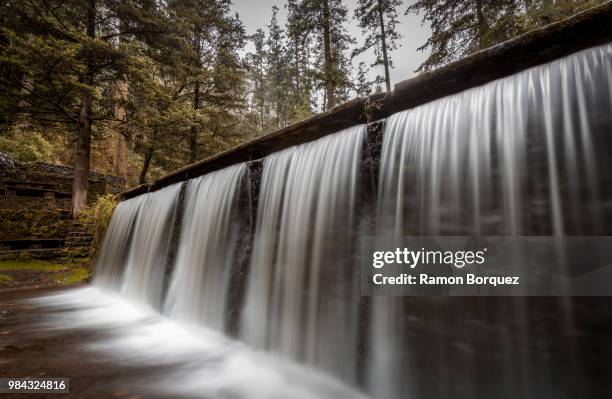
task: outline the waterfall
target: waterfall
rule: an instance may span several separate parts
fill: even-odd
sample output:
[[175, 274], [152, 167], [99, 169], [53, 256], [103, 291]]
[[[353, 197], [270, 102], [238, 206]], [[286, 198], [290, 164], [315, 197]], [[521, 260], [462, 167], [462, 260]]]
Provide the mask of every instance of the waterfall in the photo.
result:
[[110, 285], [126, 297], [157, 309], [161, 308], [163, 297], [163, 283], [166, 271], [176, 210], [177, 201], [182, 183], [173, 185], [152, 193], [148, 193], [121, 205], [113, 216], [98, 263], [101, 267], [96, 274], [96, 281], [105, 286]]
[[351, 382], [355, 381], [358, 329], [357, 310], [359, 291], [351, 250], [355, 232], [355, 204], [358, 187], [359, 162], [366, 130], [364, 126], [358, 126], [333, 135], [268, 156], [264, 160], [254, 246], [251, 263], [241, 335], [245, 342], [257, 348], [267, 349], [313, 365]]
[[585, 51], [515, 75], [393, 115], [387, 121], [382, 152], [379, 197], [379, 231], [399, 235], [473, 234], [552, 235], [596, 233], [602, 230], [600, 170], [609, 171], [607, 151], [610, 147], [609, 129], [612, 95], [612, 45]]
[[[612, 44], [588, 50], [391, 116], [386, 123], [380, 167], [377, 228], [380, 235], [552, 235], [610, 235], [610, 183], [612, 135]], [[432, 343], [433, 353], [423, 354], [410, 326], [411, 311], [414, 307], [407, 298], [377, 297], [374, 304], [371, 343], [372, 352], [370, 382], [373, 395], [378, 398], [457, 396], [451, 389], [461, 387], [461, 397], [491, 397], [502, 391], [510, 397], [542, 396], [557, 389], [547, 375], [553, 368], [551, 361], [528, 352], [529, 338], [526, 325], [517, 329], [518, 340], [515, 350], [503, 347], [509, 335], [480, 338], [499, 341], [501, 356], [507, 356], [512, 369], [492, 376], [491, 380], [473, 385], [459, 382], [461, 372], [449, 377], [444, 369], [452, 364], [452, 353], [462, 353], [452, 346], [452, 336]], [[488, 302], [496, 304], [495, 312], [505, 310], [515, 317], [506, 323], [526, 323], [530, 302], [524, 298], [494, 298]], [[446, 298], [436, 301], [437, 307], [421, 319], [431, 321], [437, 330], [451, 329], [453, 324], [448, 324], [450, 308], [468, 318], [466, 309], [456, 308]], [[559, 308], [563, 310], [561, 331], [572, 331], [572, 302], [567, 298], [560, 298]], [[414, 367], [428, 358], [431, 374], [419, 373]], [[570, 354], [573, 347], [573, 338], [566, 337]], [[483, 303], [472, 303], [468, 306], [483, 308]], [[466, 302], [452, 297], [453, 304]], [[578, 375], [585, 370], [573, 370]]]
[[94, 281], [94, 285], [110, 291], [118, 291], [120, 288], [121, 280], [123, 275], [125, 260], [130, 249], [131, 234], [141, 203], [146, 196], [143, 195], [120, 202], [115, 209], [104, 237], [104, 241], [98, 258], [96, 262], [96, 270]]
[[189, 181], [186, 192], [184, 212], [181, 231], [181, 237], [166, 306], [165, 313], [178, 320], [200, 323], [225, 333], [231, 270], [238, 260], [234, 252], [239, 241], [242, 225], [239, 216], [238, 202], [240, 191], [247, 175], [247, 164], [239, 164]]
[[[612, 235], [612, 156], [612, 45], [598, 47], [393, 115], [385, 120], [376, 201], [371, 187], [365, 187], [364, 168], [375, 162], [361, 159], [366, 152], [367, 128], [361, 125], [269, 155], [261, 161], [235, 165], [119, 203], [112, 218], [97, 265], [95, 286], [148, 305], [182, 326], [206, 328], [237, 338], [254, 349], [268, 351], [321, 370], [380, 399], [454, 397], [503, 397], [545, 397], [558, 390], [553, 381], [575, 375], [587, 382], [588, 359], [575, 363], [580, 345], [575, 340], [573, 298], [550, 302], [513, 298], [429, 298], [361, 297], [359, 275], [359, 241], [364, 223], [373, 225], [379, 237], [433, 235], [499, 235], [522, 236]], [[529, 323], [553, 319], [555, 342], [567, 349], [556, 368], [541, 342], [549, 342]], [[254, 163], [261, 167], [261, 180], [251, 172]]]

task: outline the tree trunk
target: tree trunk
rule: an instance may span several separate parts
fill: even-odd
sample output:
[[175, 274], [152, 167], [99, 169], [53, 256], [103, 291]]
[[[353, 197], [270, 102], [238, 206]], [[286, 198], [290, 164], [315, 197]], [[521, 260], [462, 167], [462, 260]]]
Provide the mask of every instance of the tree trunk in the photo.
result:
[[300, 95], [301, 97], [300, 76], [300, 53], [299, 42], [300, 38], [297, 34], [294, 39], [295, 53], [294, 55], [295, 59], [294, 77], [295, 79], [295, 91], [299, 97]]
[[281, 114], [282, 114], [282, 107], [281, 100], [282, 99], [278, 98], [276, 100], [276, 106], [277, 122], [277, 126], [275, 127], [280, 128], [282, 125], [282, 120], [283, 118]]
[[127, 163], [127, 140], [124, 135], [120, 133], [116, 133], [117, 137], [115, 149], [115, 153], [113, 169], [113, 174], [122, 178], [123, 178], [124, 182], [127, 181], [127, 174], [128, 170]]
[[331, 46], [331, 36], [330, 17], [329, 0], [323, 0], [322, 5], [323, 10], [322, 11], [323, 36], [324, 46], [324, 68], [325, 90], [325, 99], [326, 97], [325, 109], [328, 110], [335, 106], [335, 92], [334, 65]]
[[264, 85], [264, 70], [263, 65], [260, 64], [259, 71], [259, 77], [258, 88], [259, 96], [258, 101], [260, 101], [259, 107], [260, 113], [261, 131], [264, 131], [265, 127], [265, 100], [264, 95], [265, 97], [264, 90], [265, 90]]
[[143, 184], [146, 183], [146, 174], [147, 174], [154, 151], [152, 147], [148, 147], [146, 151], [143, 165], [139, 178], [139, 184]]
[[[115, 144], [113, 162], [113, 175], [121, 177], [127, 182], [127, 140], [124, 134], [117, 131], [115, 134], [116, 137]], [[127, 98], [128, 87], [128, 83], [122, 80], [117, 83], [117, 91], [116, 96], [122, 100]], [[124, 121], [126, 117], [126, 111], [122, 105], [115, 106], [115, 119], [118, 121]]]
[[386, 37], [384, 21], [383, 13], [383, 9], [381, 0], [378, 0], [378, 8], [379, 20], [381, 31], [381, 44], [383, 57], [384, 69], [385, 73], [386, 91], [389, 92], [391, 91], [390, 79], [389, 64], [387, 52]]
[[[88, 178], [89, 176], [92, 112], [93, 95], [88, 91], [84, 91], [82, 95], [80, 112], [78, 126], [73, 179], [71, 215], [75, 219], [87, 205]], [[86, 30], [87, 35], [92, 38], [95, 37], [95, 32], [96, 0], [89, 0], [87, 13]], [[94, 82], [94, 76], [93, 67], [91, 62], [93, 56], [87, 52], [87, 64], [85, 73], [83, 77], [83, 83], [89, 86], [93, 86]]]
[[479, 49], [483, 49], [487, 47], [486, 38], [487, 31], [487, 27], [482, 7], [482, 0], [476, 0], [476, 12], [479, 44]]
[[[30, 125], [30, 106], [28, 102], [23, 97], [18, 104], [19, 110], [19, 115], [17, 119], [16, 124], [20, 131], [24, 132], [28, 130]], [[32, 80], [24, 73], [21, 79], [22, 83], [22, 87], [20, 91], [21, 96], [25, 97], [32, 91], [33, 87]], [[31, 36], [28, 40], [29, 43], [33, 40]]]
[[[193, 163], [197, 161], [198, 154], [197, 143], [197, 129], [194, 125], [190, 129], [189, 141], [190, 143], [190, 163]], [[194, 90], [193, 109], [195, 110], [199, 109], [200, 93], [200, 82], [196, 80]]]

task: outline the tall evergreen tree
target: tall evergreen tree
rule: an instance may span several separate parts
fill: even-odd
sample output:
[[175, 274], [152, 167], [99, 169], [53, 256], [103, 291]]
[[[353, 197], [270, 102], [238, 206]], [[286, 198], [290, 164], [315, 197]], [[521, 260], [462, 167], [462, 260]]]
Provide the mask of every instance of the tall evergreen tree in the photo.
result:
[[408, 8], [406, 12], [423, 13], [423, 23], [428, 23], [432, 30], [432, 35], [419, 50], [429, 50], [430, 54], [426, 61], [419, 67], [419, 71], [429, 69], [460, 58], [475, 51], [487, 47], [488, 42], [488, 32], [492, 22], [491, 18], [498, 15], [501, 8], [509, 3], [514, 3], [515, 0], [419, 0]]
[[312, 114], [313, 110], [312, 106], [315, 101], [313, 97], [313, 71], [311, 63], [311, 50], [312, 44], [309, 39], [308, 29], [308, 25], [302, 17], [300, 3], [296, 0], [288, 0], [286, 5], [287, 13], [286, 33], [287, 31], [286, 57], [288, 65], [288, 72], [290, 84], [290, 90], [288, 96], [288, 104], [287, 117], [289, 122], [295, 122], [304, 119]]
[[247, 54], [247, 61], [250, 67], [250, 78], [253, 85], [252, 103], [252, 107], [256, 110], [259, 130], [264, 131], [267, 126], [267, 113], [266, 109], [267, 101], [267, 85], [266, 81], [267, 57], [267, 52], [265, 46], [265, 34], [262, 29], [258, 29], [250, 38], [254, 45], [255, 49], [253, 53]]
[[379, 85], [385, 80], [380, 76], [378, 76], [373, 80], [368, 79], [368, 73], [369, 71], [365, 63], [366, 62], [360, 62], [358, 66], [357, 73], [355, 78], [354, 87], [355, 92], [358, 97], [365, 97], [372, 94], [374, 90], [379, 91]]
[[274, 126], [279, 127], [283, 126], [286, 118], [285, 116], [287, 95], [288, 83], [288, 78], [287, 51], [285, 45], [286, 38], [284, 30], [280, 27], [277, 16], [279, 10], [277, 6], [273, 6], [271, 22], [268, 26], [267, 51], [267, 81], [269, 84], [269, 99], [271, 107], [274, 113]]
[[341, 0], [302, 0], [300, 7], [302, 17], [305, 24], [305, 31], [314, 38], [315, 42], [323, 43], [322, 47], [317, 48], [316, 60], [315, 64], [318, 69], [318, 74], [324, 93], [324, 101], [323, 108], [327, 110], [332, 108], [337, 104], [337, 100], [342, 100], [346, 98], [351, 84], [349, 76], [351, 67], [347, 54], [349, 48], [356, 40], [348, 35], [344, 26], [346, 22], [348, 11]]
[[231, 113], [236, 112], [244, 106], [243, 79], [244, 67], [238, 55], [238, 50], [244, 45], [246, 38], [243, 25], [237, 17], [232, 14], [230, 0], [171, 0], [168, 6], [181, 23], [177, 27], [184, 46], [183, 50], [185, 67], [183, 71], [184, 90], [190, 94], [194, 116], [189, 133], [189, 161], [194, 162], [200, 157], [202, 144], [200, 139], [203, 134], [214, 138], [223, 126], [231, 126], [233, 122], [228, 122]]
[[[89, 166], [107, 173], [125, 171], [125, 161], [129, 163], [128, 176], [132, 182], [145, 180], [147, 175], [157, 176], [193, 160], [235, 144], [241, 134], [249, 134], [249, 116], [245, 114], [245, 67], [238, 53], [244, 44], [244, 29], [227, 0], [174, 0], [159, 2], [153, 0], [21, 1], [12, 0], [0, 4], [0, 71], [0, 132], [7, 132], [0, 140], [2, 146], [24, 135], [41, 138], [41, 148], [50, 145], [53, 149], [52, 159], [75, 165], [73, 213], [78, 214], [85, 204]], [[118, 132], [130, 142], [126, 153], [124, 143], [113, 144]]]
[[[35, 0], [27, 2], [10, 1], [3, 4], [2, 14], [10, 16], [2, 32], [0, 51], [3, 55], [2, 68], [2, 85], [6, 90], [2, 95], [3, 114], [26, 114], [31, 124], [73, 127], [75, 132], [74, 173], [72, 195], [72, 214], [76, 217], [86, 205], [92, 142], [92, 134], [98, 137], [104, 128], [115, 124], [116, 82], [121, 80], [130, 65], [136, 62], [139, 55], [136, 46], [116, 46], [125, 37], [141, 40], [144, 35], [164, 32], [168, 26], [157, 9], [145, 9], [139, 1], [98, 0], [51, 2]], [[13, 93], [19, 93], [19, 106], [9, 105], [15, 100], [8, 97]]]
[[363, 53], [369, 49], [374, 48], [376, 59], [372, 66], [382, 65], [384, 69], [385, 81], [387, 91], [391, 91], [390, 75], [389, 69], [393, 67], [389, 52], [398, 48], [398, 41], [401, 37], [397, 30], [398, 16], [397, 9], [403, 4], [402, 0], [358, 0], [358, 6], [355, 10], [355, 16], [365, 36], [365, 43], [353, 51], [353, 56]]

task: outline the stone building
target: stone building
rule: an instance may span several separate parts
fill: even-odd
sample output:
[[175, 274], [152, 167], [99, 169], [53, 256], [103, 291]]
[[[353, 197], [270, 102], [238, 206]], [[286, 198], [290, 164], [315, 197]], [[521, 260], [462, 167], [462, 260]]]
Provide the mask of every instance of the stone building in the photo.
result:
[[[23, 251], [43, 251], [60, 248], [70, 244], [71, 237], [82, 237], [82, 227], [70, 219], [71, 192], [73, 169], [69, 167], [39, 162], [27, 163], [18, 162], [9, 155], [0, 151], [0, 255]], [[88, 197], [88, 202], [93, 203], [98, 196], [110, 193], [119, 193], [125, 189], [125, 179], [90, 171]]]
[[[8, 154], [0, 153], [0, 209], [61, 210], [70, 210], [73, 169], [69, 167], [39, 162], [29, 163], [21, 163], [14, 160]], [[125, 189], [125, 182], [123, 178], [106, 175], [96, 172], [90, 172], [88, 196], [89, 202], [93, 202], [99, 196], [108, 193], [118, 193]]]

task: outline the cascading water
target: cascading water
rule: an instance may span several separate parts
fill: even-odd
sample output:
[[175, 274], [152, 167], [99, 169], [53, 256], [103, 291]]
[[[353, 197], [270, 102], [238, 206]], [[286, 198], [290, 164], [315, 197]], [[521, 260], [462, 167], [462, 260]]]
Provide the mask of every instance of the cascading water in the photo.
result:
[[[144, 351], [153, 351], [146, 357], [153, 363], [175, 362], [180, 373], [171, 372], [166, 376], [172, 394], [201, 395], [217, 397], [256, 398], [292, 397], [308, 399], [321, 398], [361, 398], [360, 394], [317, 372], [301, 368], [279, 359], [264, 357], [212, 332], [208, 328], [227, 334], [232, 333], [229, 328], [232, 302], [238, 295], [232, 292], [231, 278], [246, 278], [239, 267], [248, 248], [249, 220], [244, 209], [253, 200], [248, 197], [250, 172], [246, 164], [239, 164], [189, 181], [185, 191], [179, 232], [175, 230], [176, 207], [181, 187], [176, 185], [122, 202], [113, 216], [104, 245], [95, 283], [104, 290], [114, 291], [136, 303], [147, 305], [144, 310], [132, 310], [132, 305], [89, 291], [77, 296], [61, 296], [54, 300], [63, 305], [82, 302], [85, 323], [79, 318], [78, 323], [97, 327], [100, 320], [88, 318], [104, 313], [113, 330], [120, 330], [119, 339], [112, 345], [132, 350], [134, 342], [149, 342]], [[355, 191], [353, 174], [358, 166], [359, 153], [352, 150], [360, 148], [365, 129], [361, 127], [335, 137], [330, 137], [304, 147], [312, 156], [296, 156], [300, 166], [293, 173], [301, 173], [309, 167], [316, 171], [311, 178], [313, 186], [309, 191], [312, 210], [335, 194], [340, 198], [333, 211], [320, 216], [315, 225], [328, 239], [334, 228], [328, 222], [351, 223], [352, 203]], [[321, 250], [330, 250], [327, 243], [319, 242], [303, 256], [322, 256]], [[149, 312], [161, 307], [168, 320], [176, 320], [182, 328]], [[175, 239], [179, 239], [175, 257], [169, 252]], [[168, 274], [172, 274], [167, 293], [163, 291]], [[324, 173], [331, 175], [323, 184], [318, 183]], [[339, 150], [344, 161], [333, 160]], [[196, 340], [180, 328], [199, 336]], [[297, 270], [307, 265], [301, 263], [293, 268]], [[283, 188], [274, 185], [270, 190]]]
[[164, 283], [173, 227], [176, 214], [177, 201], [182, 183], [173, 185], [152, 193], [147, 194], [140, 205], [132, 236], [129, 253], [127, 254], [124, 274], [122, 278], [121, 294], [126, 297], [142, 303], [147, 304], [156, 309], [160, 309], [162, 304]]
[[599, 185], [600, 173], [609, 173], [608, 162], [610, 115], [612, 111], [612, 46], [608, 45], [579, 53], [552, 63], [396, 114], [388, 119], [385, 132], [381, 164], [379, 199], [379, 231], [397, 235], [474, 234], [580, 234], [601, 232], [601, 200], [605, 187]]
[[120, 202], [115, 209], [105, 235], [105, 240], [98, 258], [96, 262], [96, 272], [94, 284], [106, 290], [117, 291], [120, 289], [124, 268], [125, 260], [130, 249], [131, 233], [141, 204], [146, 197], [144, 195]]
[[355, 205], [358, 186], [359, 165], [366, 129], [363, 125], [330, 136], [268, 156], [264, 161], [254, 245], [241, 333], [242, 340], [255, 347], [268, 349], [315, 366], [351, 382], [355, 382], [357, 353], [359, 283], [354, 269], [351, 249], [355, 242]]
[[241, 188], [244, 184], [248, 173], [246, 164], [239, 164], [189, 181], [186, 192], [184, 213], [181, 231], [181, 238], [167, 301], [165, 305], [165, 313], [177, 320], [200, 323], [225, 333], [229, 296], [230, 274], [237, 260], [235, 254], [236, 247], [239, 240], [242, 227], [238, 212], [238, 201]]
[[178, 197], [182, 184], [176, 184], [158, 191], [140, 196], [120, 204], [111, 221], [104, 245], [98, 263], [94, 284], [120, 292], [124, 296], [159, 309], [163, 298], [163, 284], [168, 256]]
[[[610, 234], [610, 184], [612, 133], [612, 45], [587, 50], [545, 65], [393, 115], [387, 120], [381, 160], [378, 212], [378, 234], [387, 236], [418, 235], [595, 235]], [[553, 359], [533, 350], [542, 331], [529, 332], [531, 301], [524, 298], [495, 298], [483, 302], [443, 298], [421, 304], [421, 326], [430, 323], [437, 332], [452, 328], [451, 313], [458, 312], [468, 319], [475, 308], [508, 314], [489, 335], [473, 327], [474, 341], [448, 336], [423, 346], [423, 338], [413, 334], [419, 328], [418, 315], [409, 316], [414, 302], [407, 298], [377, 297], [374, 304], [371, 342], [372, 360], [370, 384], [373, 395], [378, 398], [421, 397], [502, 397], [541, 397], [565, 390], [570, 383], [575, 391], [594, 388], [581, 386], [589, 371], [569, 361], [556, 364], [557, 373], [565, 374], [563, 388], [553, 382]], [[572, 332], [572, 300], [552, 299], [546, 304], [560, 309], [559, 335], [564, 341], [569, 358], [575, 357], [576, 344]], [[466, 373], [486, 373], [477, 366], [491, 361], [487, 380], [469, 385], [461, 372], [446, 374], [456, 359], [471, 358]], [[477, 360], [473, 344], [479, 340], [492, 342], [503, 361]], [[424, 362], [430, 365], [427, 372], [414, 369]], [[507, 347], [512, 336], [518, 337], [513, 349]], [[417, 348], [431, 346], [432, 352], [425, 354]], [[508, 369], [496, 370], [500, 363], [508, 365]], [[458, 302], [473, 311], [457, 308]]]
[[[256, 398], [360, 397], [357, 393], [319, 375], [264, 356], [218, 334], [234, 335], [253, 348], [267, 350], [312, 366], [354, 386], [364, 387], [376, 399], [462, 397], [573, 397], [597, 393], [585, 371], [593, 362], [579, 354], [593, 349], [575, 337], [594, 332], [574, 330], [571, 315], [593, 314], [604, 305], [583, 301], [582, 314], [565, 302], [525, 301], [521, 298], [425, 298], [361, 297], [358, 271], [361, 216], [371, 207], [364, 195], [363, 159], [366, 126], [359, 126], [265, 157], [258, 199], [250, 198], [250, 165], [240, 164], [122, 202], [113, 215], [97, 265], [94, 285], [106, 294], [90, 288], [45, 302], [58, 307], [69, 305], [71, 323], [89, 323], [99, 330], [110, 318], [119, 338], [112, 343], [127, 352], [140, 347], [140, 361], [179, 365], [168, 381], [175, 391], [190, 396]], [[392, 116], [386, 122], [379, 177], [377, 231], [381, 235], [520, 235], [609, 234], [611, 207], [612, 45], [592, 49]], [[140, 313], [142, 303], [164, 314]], [[136, 311], [108, 291], [138, 304]], [[257, 209], [255, 228], [251, 224], [253, 209]]]

